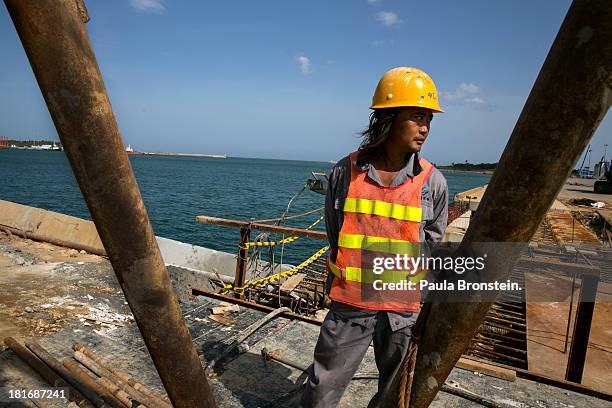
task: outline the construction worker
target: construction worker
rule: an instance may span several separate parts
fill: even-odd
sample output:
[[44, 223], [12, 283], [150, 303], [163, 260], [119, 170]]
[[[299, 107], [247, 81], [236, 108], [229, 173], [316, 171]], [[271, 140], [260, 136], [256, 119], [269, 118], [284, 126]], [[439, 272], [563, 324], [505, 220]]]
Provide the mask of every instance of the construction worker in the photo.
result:
[[438, 103], [438, 94], [432, 79], [424, 72], [415, 68], [399, 67], [386, 72], [380, 80], [373, 97], [369, 126], [362, 134], [363, 140], [358, 150], [337, 162], [330, 175], [325, 208], [327, 234], [330, 244], [328, 287], [331, 303], [330, 310], [323, 322], [301, 402], [302, 407], [336, 407], [373, 340], [376, 365], [379, 371], [378, 392], [367, 407], [375, 407], [389, 388], [407, 350], [411, 337], [411, 329], [419, 315], [421, 295], [417, 290], [380, 290], [374, 287], [374, 281], [386, 275], [374, 275], [365, 265], [372, 260], [372, 254], [418, 254], [424, 252], [443, 237], [448, 215], [448, 190], [445, 178], [437, 169], [418, 155], [428, 135], [433, 114], [443, 112]]

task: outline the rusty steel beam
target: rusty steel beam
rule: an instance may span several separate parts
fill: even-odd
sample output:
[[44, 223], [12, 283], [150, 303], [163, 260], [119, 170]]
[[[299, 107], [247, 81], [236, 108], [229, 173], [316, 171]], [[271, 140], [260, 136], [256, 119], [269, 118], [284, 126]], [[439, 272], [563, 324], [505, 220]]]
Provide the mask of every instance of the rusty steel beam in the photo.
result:
[[83, 20], [82, 10], [76, 0], [4, 0], [26, 53], [58, 133], [66, 154], [111, 263], [155, 365], [174, 407], [215, 407], [214, 398], [182, 315], [162, 258], [132, 170], [92, 47]]
[[[245, 285], [247, 274], [248, 252], [248, 248], [247, 244], [250, 240], [250, 229], [247, 227], [240, 227], [240, 237], [238, 254], [236, 262], [235, 274], [234, 287], [239, 288], [243, 287]], [[234, 296], [241, 299], [244, 298], [244, 293], [235, 292]]]
[[50, 235], [35, 233], [37, 232], [26, 231], [12, 227], [0, 224], [0, 229], [22, 237], [25, 239], [51, 243], [55, 245], [71, 248], [78, 250], [83, 250], [92, 254], [102, 256], [106, 256], [106, 253], [103, 248], [98, 248], [84, 244], [69, 241], [56, 237], [52, 237]]
[[77, 342], [75, 342], [72, 347], [74, 351], [79, 351], [101, 366], [109, 371], [133, 388], [141, 392], [149, 397], [159, 401], [160, 403], [167, 404], [169, 401], [165, 397], [150, 389], [143, 384], [137, 379], [133, 377], [128, 373], [113, 366], [111, 362], [87, 347]]
[[13, 338], [11, 337], [4, 338], [4, 343], [16, 354], [23, 360], [45, 380], [54, 387], [68, 387], [68, 400], [76, 402], [81, 408], [92, 408], [95, 406], [88, 400], [76, 389], [68, 383], [54, 371], [47, 364], [31, 351]]
[[326, 240], [327, 236], [325, 231], [296, 228], [265, 224], [256, 222], [243, 221], [207, 216], [196, 216], [196, 221], [205, 224], [210, 224], [231, 227], [236, 227], [241, 228], [246, 227], [260, 231], [279, 234], [283, 234], [289, 236], [295, 236]]
[[99, 394], [87, 384], [87, 377], [83, 377], [80, 373], [74, 373], [66, 368], [65, 366], [45, 349], [33, 340], [30, 340], [25, 342], [26, 347], [48, 366], [76, 389], [96, 407], [99, 408], [111, 408], [107, 395]]
[[[487, 279], [505, 280], [566, 180], [573, 166], [607, 112], [612, 101], [612, 5], [609, 0], [580, 0], [573, 2], [552, 46], [476, 213], [465, 236], [462, 247], [478, 253], [487, 252]], [[492, 302], [449, 302], [455, 294], [435, 292], [419, 319], [425, 323], [419, 342], [419, 348], [409, 406], [419, 408], [428, 406], [469, 344], [490, 307]], [[397, 406], [397, 395], [405, 389], [397, 379], [395, 385], [385, 398], [385, 406]], [[483, 244], [489, 242], [511, 242], [517, 244], [505, 246]]]
[[582, 280], [579, 295], [579, 299], [574, 324], [574, 328], [568, 361], [566, 369], [565, 379], [572, 382], [581, 383], [588, 347], [591, 325], [595, 306], [595, 302], [600, 276], [598, 271], [591, 271], [582, 275]]
[[79, 351], [74, 351], [74, 359], [68, 359], [71, 361], [77, 361], [101, 378], [106, 378], [116, 385], [123, 391], [149, 408], [171, 408], [168, 403], [159, 401], [146, 395], [130, 386], [124, 381], [83, 353]]
[[481, 333], [477, 333], [475, 339], [474, 337], [474, 342], [486, 344], [496, 347], [498, 347], [501, 349], [506, 350], [520, 354], [525, 354], [527, 353], [526, 349], [519, 349], [514, 347], [510, 347], [505, 345], [498, 340], [487, 336], [487, 335]]
[[[204, 296], [218, 300], [240, 305], [252, 309], [265, 312], [271, 312], [277, 309], [275, 308], [267, 306], [241, 299], [221, 294], [198, 288], [192, 288], [192, 294], [196, 296]], [[299, 320], [308, 323], [320, 326], [322, 322], [316, 319], [310, 318], [291, 312], [283, 312], [280, 317], [282, 317], [294, 320]]]
[[93, 377], [73, 359], [65, 356], [61, 361], [66, 370], [71, 373], [74, 378], [78, 379], [83, 385], [85, 387], [95, 394], [100, 396], [111, 408], [124, 408], [123, 403], [99, 383], [95, 381]]

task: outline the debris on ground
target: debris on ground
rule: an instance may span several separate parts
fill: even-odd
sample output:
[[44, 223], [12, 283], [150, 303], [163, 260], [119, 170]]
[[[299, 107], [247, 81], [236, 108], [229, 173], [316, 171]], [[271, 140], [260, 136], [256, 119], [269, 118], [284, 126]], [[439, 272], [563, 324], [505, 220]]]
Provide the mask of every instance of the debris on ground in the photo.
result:
[[213, 307], [211, 310], [213, 315], [228, 314], [241, 311], [239, 305], [234, 304], [232, 305], [227, 306]]

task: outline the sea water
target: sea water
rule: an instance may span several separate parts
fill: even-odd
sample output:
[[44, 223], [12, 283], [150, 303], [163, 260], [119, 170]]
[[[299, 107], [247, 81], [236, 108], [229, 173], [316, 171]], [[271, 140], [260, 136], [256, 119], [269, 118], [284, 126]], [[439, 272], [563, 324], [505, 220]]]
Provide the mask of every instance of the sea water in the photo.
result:
[[[177, 156], [130, 155], [129, 158], [155, 233], [159, 236], [236, 254], [239, 232], [237, 228], [207, 225], [196, 222], [196, 216], [201, 215], [242, 220], [251, 220], [273, 218], [283, 214], [290, 199], [300, 191], [313, 172], [328, 172], [333, 165], [327, 162], [279, 160], [229, 157], [225, 159]], [[91, 218], [64, 152], [0, 149], [0, 199], [40, 208], [87, 219]], [[449, 201], [458, 192], [486, 184], [491, 176], [477, 173], [443, 171], [449, 186]], [[325, 245], [326, 241], [301, 238], [285, 246], [283, 253], [283, 263], [298, 263]], [[306, 189], [295, 201], [288, 214], [298, 214], [324, 205], [324, 196]], [[285, 221], [284, 226], [304, 228], [315, 221], [324, 213], [318, 212], [305, 217]], [[275, 259], [279, 261], [281, 254], [280, 247], [275, 250]], [[314, 229], [324, 229], [324, 222], [320, 222]], [[260, 232], [253, 231], [252, 239]], [[273, 241], [282, 237], [270, 236]]]

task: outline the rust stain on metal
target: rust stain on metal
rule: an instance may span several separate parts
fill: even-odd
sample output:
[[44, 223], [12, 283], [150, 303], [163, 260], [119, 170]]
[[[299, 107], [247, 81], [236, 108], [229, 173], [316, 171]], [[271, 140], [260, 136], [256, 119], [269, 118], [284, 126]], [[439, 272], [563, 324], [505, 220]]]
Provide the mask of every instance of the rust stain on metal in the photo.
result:
[[[503, 280], [507, 278], [521, 254], [516, 248], [500, 251], [487, 251], [487, 242], [515, 242], [517, 249], [529, 242], [554, 200], [575, 163], [610, 107], [609, 88], [609, 75], [597, 76], [593, 72], [612, 72], [612, 11], [607, 0], [573, 1], [551, 48], [517, 122], [491, 181], [466, 234], [462, 244], [490, 254], [486, 271], [492, 279]], [[439, 389], [466, 348], [491, 307], [492, 303], [450, 303], [443, 295], [437, 296], [430, 297], [428, 312], [420, 314], [419, 320], [427, 320], [420, 341], [409, 405], [417, 408], [429, 406]], [[405, 393], [407, 388], [395, 387], [385, 397], [384, 407], [397, 406], [397, 396]], [[422, 356], [437, 350], [441, 357], [441, 363], [437, 370], [425, 364]], [[575, 49], [577, 34], [587, 25], [593, 29], [593, 37]], [[436, 379], [437, 386], [430, 388], [431, 378]], [[453, 322], [453, 327], [449, 332], [447, 322]]]
[[69, 161], [107, 254], [163, 383], [175, 407], [215, 407], [215, 401], [181, 312], [157, 244], [136, 180], [132, 171], [107, 93], [83, 20], [83, 8], [74, 0], [40, 0], [34, 1], [4, 0], [33, 70]]

